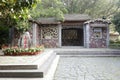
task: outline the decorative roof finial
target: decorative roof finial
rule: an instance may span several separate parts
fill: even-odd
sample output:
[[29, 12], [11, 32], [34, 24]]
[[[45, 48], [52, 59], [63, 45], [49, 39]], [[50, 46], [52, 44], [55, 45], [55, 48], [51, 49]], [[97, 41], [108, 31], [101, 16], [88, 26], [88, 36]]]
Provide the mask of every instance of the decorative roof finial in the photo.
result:
[[103, 15], [102, 19], [106, 19], [105, 15], [104, 17]]

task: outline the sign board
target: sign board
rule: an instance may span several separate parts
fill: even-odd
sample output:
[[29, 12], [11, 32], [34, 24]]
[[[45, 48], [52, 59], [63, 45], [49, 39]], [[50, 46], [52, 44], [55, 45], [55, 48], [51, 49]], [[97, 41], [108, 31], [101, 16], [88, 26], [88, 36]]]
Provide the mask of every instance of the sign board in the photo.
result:
[[94, 28], [94, 35], [95, 39], [101, 39], [102, 37], [102, 28]]

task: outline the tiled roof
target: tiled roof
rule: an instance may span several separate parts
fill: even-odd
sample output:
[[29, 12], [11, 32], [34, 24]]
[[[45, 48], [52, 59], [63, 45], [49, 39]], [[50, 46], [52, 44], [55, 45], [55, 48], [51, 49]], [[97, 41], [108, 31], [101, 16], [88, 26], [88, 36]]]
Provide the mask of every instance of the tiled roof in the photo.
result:
[[91, 17], [85, 14], [65, 14], [64, 16], [64, 20], [67, 21], [86, 21], [91, 19]]
[[[91, 19], [91, 17], [87, 15], [83, 14], [65, 14], [64, 17], [64, 21], [86, 21]], [[51, 18], [40, 18], [36, 20], [32, 20], [32, 19], [28, 21], [34, 22], [38, 24], [60, 24], [60, 21], [59, 20], [55, 20], [57, 19], [53, 17]]]
[[59, 21], [54, 18], [40, 18], [36, 20], [31, 20], [29, 21], [34, 22], [38, 24], [60, 24], [60, 21]]
[[59, 21], [54, 18], [41, 18], [37, 20], [39, 23], [44, 24], [59, 24], [61, 22]]
[[111, 22], [109, 20], [101, 19], [93, 19], [95, 20], [90, 20], [83, 23], [85, 24], [97, 22], [101, 22], [110, 24]]

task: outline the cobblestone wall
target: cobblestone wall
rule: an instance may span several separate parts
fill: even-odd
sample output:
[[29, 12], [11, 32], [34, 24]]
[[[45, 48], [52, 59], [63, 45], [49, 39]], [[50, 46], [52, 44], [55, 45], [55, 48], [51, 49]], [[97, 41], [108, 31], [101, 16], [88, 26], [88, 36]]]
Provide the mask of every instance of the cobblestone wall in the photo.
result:
[[48, 48], [57, 48], [59, 46], [58, 42], [59, 44], [58, 39], [42, 39], [42, 45], [43, 43], [45, 47]]
[[45, 39], [57, 39], [58, 37], [58, 28], [55, 26], [51, 25], [50, 27], [50, 25], [46, 27], [42, 27], [42, 38]]
[[90, 48], [106, 48], [107, 46], [107, 40], [106, 42], [107, 36], [107, 27], [100, 27], [101, 29], [101, 37], [100, 38], [96, 38], [96, 33], [94, 32], [94, 28], [96, 27], [90, 27], [90, 45], [89, 43]]
[[57, 25], [48, 25], [44, 26], [40, 29], [42, 29], [42, 37], [41, 35], [42, 43], [43, 45], [48, 48], [52, 48], [59, 47], [59, 43], [58, 36], [59, 36], [58, 29]]

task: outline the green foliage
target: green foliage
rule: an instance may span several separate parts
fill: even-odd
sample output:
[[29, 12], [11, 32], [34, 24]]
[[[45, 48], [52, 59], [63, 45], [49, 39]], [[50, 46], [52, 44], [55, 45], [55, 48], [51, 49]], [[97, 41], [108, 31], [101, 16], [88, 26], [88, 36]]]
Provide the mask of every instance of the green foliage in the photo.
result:
[[30, 14], [32, 18], [36, 19], [42, 17], [56, 17], [56, 18], [61, 20], [61, 19], [63, 20], [64, 19], [63, 15], [67, 13], [69, 14], [73, 13], [72, 14], [74, 13], [81, 14], [87, 14], [94, 18], [102, 18], [104, 16], [107, 18], [111, 18], [113, 14], [117, 12], [119, 10], [120, 4], [120, 0], [90, 0], [92, 1], [88, 0], [41, 0], [41, 2], [37, 4], [36, 8], [35, 8], [32, 10], [30, 10]]
[[8, 42], [8, 33], [9, 35], [8, 31], [9, 33], [8, 29], [9, 31], [8, 27], [0, 27], [0, 49], [2, 45], [3, 44], [7, 44]]
[[115, 13], [118, 11], [120, 4], [119, 6], [120, 0], [60, 0], [66, 5], [64, 5], [68, 12], [69, 13], [77, 13], [84, 14], [88, 14], [94, 18], [102, 18], [104, 16], [107, 18], [109, 18]]
[[[19, 25], [17, 25], [19, 21], [24, 21], [28, 19], [28, 10], [34, 6], [37, 2], [39, 0], [1, 0], [0, 3], [0, 26], [12, 27], [13, 26], [17, 27]], [[23, 28], [25, 27], [23, 26], [22, 26]]]
[[110, 43], [109, 47], [111, 48], [120, 49], [120, 40], [116, 40], [118, 41], [110, 41]]
[[[24, 29], [28, 28], [28, 16], [29, 18], [28, 13], [29, 15], [28, 10], [33, 7], [34, 7], [37, 2], [37, 1], [41, 1], [39, 0], [0, 0], [0, 48], [2, 44], [4, 44], [8, 43], [8, 36], [12, 36], [10, 35], [9, 34], [9, 30], [8, 32], [9, 27], [16, 27], [19, 31], [23, 32], [24, 30]], [[10, 40], [9, 41], [10, 43]]]
[[42, 17], [55, 17], [59, 20], [63, 20], [64, 18], [64, 16], [63, 15], [67, 13], [73, 13], [88, 14], [94, 18], [102, 18], [104, 16], [108, 18], [110, 18], [112, 17], [114, 13], [118, 12], [120, 5], [120, 0], [88, 0], [1, 0], [0, 3], [0, 26], [9, 27], [10, 27], [14, 26], [21, 30], [21, 29], [28, 28], [28, 26], [27, 21], [30, 16], [34, 19], [36, 19]]
[[117, 30], [120, 34], [120, 12], [116, 14], [115, 14], [112, 21], [115, 25], [116, 32]]
[[59, 20], [63, 20], [64, 19], [63, 14], [67, 12], [67, 11], [64, 6], [62, 2], [59, 0], [43, 0], [37, 4], [36, 8], [35, 8], [31, 10], [30, 9], [30, 14], [32, 18], [36, 19], [41, 17], [45, 17], [43, 18], [48, 17], [54, 17]]
[[[31, 48], [22, 48], [14, 47], [8, 48], [10, 47], [6, 48], [7, 47], [3, 48], [2, 47], [2, 52], [3, 50], [4, 54], [9, 55], [20, 55], [18, 54], [22, 55], [22, 54], [27, 52], [28, 53], [30, 54], [29, 55], [33, 54], [37, 52], [42, 52], [44, 50], [44, 46], [42, 45], [37, 47]], [[27, 54], [27, 55], [28, 55], [28, 54]]]

